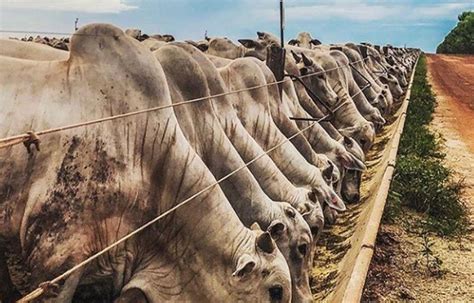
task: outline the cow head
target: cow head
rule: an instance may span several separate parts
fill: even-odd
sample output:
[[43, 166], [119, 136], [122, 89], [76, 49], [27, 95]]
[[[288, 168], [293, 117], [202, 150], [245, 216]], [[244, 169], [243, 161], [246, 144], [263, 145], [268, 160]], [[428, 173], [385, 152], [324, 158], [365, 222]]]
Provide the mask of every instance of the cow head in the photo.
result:
[[233, 272], [229, 274], [229, 285], [236, 290], [232, 294], [234, 301], [267, 302], [290, 302], [291, 298], [291, 277], [289, 271], [288, 265], [269, 232], [261, 230], [256, 222], [251, 228], [254, 235], [250, 238], [247, 245], [242, 245], [234, 255], [234, 260]]
[[276, 242], [278, 247], [287, 261], [289, 266], [292, 283], [292, 302], [311, 302], [311, 291], [309, 285], [309, 273], [313, 259], [314, 245], [310, 229], [300, 213], [287, 203], [277, 202], [278, 207], [282, 213], [278, 218], [284, 218], [272, 221], [267, 230]]
[[329, 158], [327, 154], [319, 154], [320, 159], [321, 163], [320, 163], [316, 166], [319, 167], [324, 180], [329, 186], [333, 185], [340, 181], [341, 175], [341, 173], [338, 167], [338, 165]]
[[341, 138], [337, 141], [340, 143], [344, 146], [345, 150], [352, 154], [354, 156], [363, 163], [365, 160], [365, 155], [362, 149], [358, 143], [352, 138], [347, 136], [341, 136]]
[[408, 84], [407, 79], [407, 75], [406, 70], [398, 65], [395, 65], [390, 67], [389, 66], [388, 73], [391, 75], [395, 77], [398, 82], [400, 86], [406, 87]]
[[290, 45], [298, 46], [299, 47], [311, 49], [313, 45], [316, 46], [321, 44], [321, 41], [317, 39], [312, 38], [310, 33], [306, 32], [302, 32], [300, 33], [299, 33], [296, 39], [292, 39], [287, 43]]
[[354, 139], [361, 147], [364, 152], [367, 153], [373, 143], [375, 139], [375, 128], [372, 122], [365, 121], [359, 123], [356, 125], [340, 129], [339, 130], [342, 135], [350, 137]]
[[262, 61], [266, 60], [266, 56], [267, 52], [266, 47], [264, 44], [257, 40], [249, 39], [239, 39], [238, 41], [240, 42], [245, 49], [245, 51], [244, 56], [249, 57], [255, 57]]
[[[347, 190], [349, 188], [355, 188], [358, 195], [360, 182], [356, 179], [347, 177], [347, 175], [353, 175], [354, 173], [360, 175], [366, 168], [362, 160], [361, 160], [353, 154], [348, 151], [342, 144], [337, 143], [333, 149], [328, 154], [330, 158], [334, 160], [340, 168], [342, 172], [341, 180], [337, 186], [338, 193], [342, 196], [343, 200], [349, 202], [355, 202], [355, 196], [351, 194], [351, 199], [348, 199]], [[346, 137], [343, 140], [349, 145], [353, 144], [358, 145], [354, 142], [352, 142], [350, 138]], [[326, 210], [325, 215], [326, 222], [330, 218], [326, 216], [328, 213]], [[363, 154], [363, 153], [360, 149], [360, 153]], [[343, 191], [345, 194], [344, 196]]]
[[203, 47], [197, 47], [202, 50], [207, 52], [208, 54], [223, 58], [232, 59], [243, 57], [246, 51], [245, 48], [234, 43], [228, 38], [224, 37], [225, 38], [211, 38], [213, 39], [208, 38], [202, 41], [200, 44]]
[[155, 35], [151, 35], [150, 38], [153, 38], [159, 41], [168, 42], [166, 43], [175, 41], [175, 39], [173, 35], [167, 34], [153, 34]]
[[387, 96], [387, 90], [383, 89], [382, 89], [372, 101], [370, 102], [372, 106], [373, 106], [379, 110], [379, 111], [382, 115], [386, 115], [389, 114], [390, 110], [390, 106], [387, 99], [386, 94]]
[[308, 225], [310, 229], [313, 239], [313, 243], [317, 242], [317, 238], [318, 239], [324, 225], [324, 220], [321, 205], [313, 191], [303, 188], [297, 188], [295, 191], [295, 195], [290, 202], [293, 207], [301, 214]]
[[366, 117], [368, 121], [373, 122], [376, 130], [380, 130], [386, 122], [378, 108], [373, 108], [373, 109], [370, 114]]
[[362, 173], [366, 168], [363, 162], [365, 158], [363, 151], [357, 143], [351, 138], [345, 136], [341, 139], [345, 149], [353, 158], [349, 158], [346, 154], [344, 162], [348, 162], [352, 160], [351, 166], [348, 166], [344, 173], [341, 184], [341, 189], [340, 189], [343, 200], [349, 203], [354, 203], [360, 201], [360, 188]]
[[343, 180], [341, 186], [341, 193], [343, 200], [349, 203], [355, 203], [360, 201], [360, 188], [362, 176], [362, 172], [358, 170], [347, 170], [343, 176]]
[[389, 74], [388, 76], [382, 75], [379, 78], [379, 80], [384, 84], [389, 86], [390, 91], [394, 97], [398, 99], [399, 98], [403, 95], [403, 91], [397, 79], [393, 75]]
[[313, 187], [312, 191], [317, 200], [321, 203], [322, 206], [327, 205], [332, 208], [338, 211], [345, 211], [346, 207], [344, 203], [341, 198], [337, 195], [333, 188], [325, 183], [321, 184], [318, 184], [320, 185]]
[[185, 42], [192, 45], [197, 48], [203, 52], [206, 52], [208, 50], [209, 46], [209, 41], [207, 40], [196, 41], [190, 40], [185, 40]]
[[280, 45], [280, 39], [274, 35], [270, 33], [264, 32], [258, 32], [260, 31], [257, 32], [258, 40], [259, 42], [266, 47], [268, 46], [275, 45]]
[[133, 38], [138, 40], [142, 33], [140, 29], [126, 29], [125, 32], [125, 34]]
[[337, 95], [334, 91], [329, 83], [327, 74], [321, 66], [303, 53], [297, 54], [292, 51], [293, 57], [297, 64], [301, 76], [304, 76], [303, 80], [307, 86], [312, 89], [312, 90], [320, 99], [325, 101], [330, 104], [336, 104], [338, 99]]

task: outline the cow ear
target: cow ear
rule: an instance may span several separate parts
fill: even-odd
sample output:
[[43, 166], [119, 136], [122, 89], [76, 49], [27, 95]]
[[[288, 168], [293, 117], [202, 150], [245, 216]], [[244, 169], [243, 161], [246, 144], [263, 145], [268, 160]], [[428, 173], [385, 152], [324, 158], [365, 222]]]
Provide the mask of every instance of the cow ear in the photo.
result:
[[254, 222], [250, 227], [251, 230], [257, 231], [261, 231], [261, 228], [257, 222]]
[[331, 195], [330, 201], [325, 201], [328, 206], [338, 211], [344, 211], [347, 209], [344, 202], [343, 201], [336, 193], [332, 192]]
[[322, 173], [323, 176], [326, 182], [328, 182], [328, 183], [332, 181], [332, 177], [334, 170], [334, 165], [333, 167], [332, 163], [328, 163], [331, 164], [323, 170]]
[[359, 171], [364, 171], [366, 168], [365, 164], [360, 160], [350, 153], [346, 152], [338, 157], [341, 161], [342, 165], [347, 169]]
[[287, 43], [290, 45], [298, 45], [299, 43], [300, 42], [296, 39], [292, 39]]
[[367, 126], [366, 127], [366, 128], [369, 127], [375, 132], [375, 126], [373, 122], [369, 121]]
[[384, 84], [388, 84], [389, 82], [388, 78], [383, 75], [381, 75], [380, 77], [379, 75], [379, 80]]
[[162, 36], [166, 39], [167, 42], [171, 42], [175, 41], [175, 37], [173, 35], [169, 34], [166, 34]]
[[303, 61], [305, 66], [311, 66], [313, 65], [313, 61], [310, 58], [306, 57], [307, 56], [303, 53], [301, 53]]
[[351, 138], [347, 136], [343, 136], [343, 139], [344, 145], [350, 148], [352, 147], [353, 143], [354, 142], [350, 139]]
[[297, 63], [301, 62], [302, 58], [292, 50], [291, 49], [291, 53], [296, 62]]
[[256, 243], [257, 247], [267, 254], [270, 254], [274, 252], [276, 248], [270, 233], [266, 232], [265, 232], [257, 236]]
[[238, 259], [237, 264], [233, 273], [232, 276], [241, 279], [247, 276], [255, 269], [256, 263], [252, 257], [251, 258], [248, 254], [244, 254]]
[[300, 70], [300, 74], [303, 75], [303, 76], [308, 74], [309, 73], [309, 69], [306, 67], [302, 67]]
[[316, 39], [313, 39], [309, 42], [314, 45], [316, 46], [319, 45], [323, 44], [319, 41], [321, 40]]
[[280, 221], [276, 220], [274, 221], [273, 221], [267, 229], [267, 231], [271, 236], [274, 239], [279, 239], [283, 234], [286, 228], [285, 224]]
[[261, 43], [255, 40], [249, 39], [239, 39], [238, 41], [246, 48], [261, 48], [264, 46]]
[[308, 199], [313, 202], [316, 203], [318, 202], [318, 199], [316, 193], [312, 191], [311, 190], [308, 194]]
[[209, 46], [208, 44], [198, 44], [198, 49], [199, 49], [204, 52], [208, 50]]
[[351, 137], [353, 134], [357, 129], [358, 128], [354, 126], [350, 126], [345, 128], [340, 128], [339, 131], [343, 136], [346, 136]]
[[379, 124], [384, 125], [386, 124], [386, 120], [383, 117], [378, 109], [377, 108], [374, 114], [374, 121]]

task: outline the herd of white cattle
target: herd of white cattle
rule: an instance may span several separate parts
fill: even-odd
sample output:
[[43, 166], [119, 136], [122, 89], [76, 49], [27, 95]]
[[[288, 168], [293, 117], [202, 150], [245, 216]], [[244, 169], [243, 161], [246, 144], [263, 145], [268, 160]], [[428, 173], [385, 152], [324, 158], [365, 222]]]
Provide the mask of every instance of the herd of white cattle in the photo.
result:
[[[316, 242], [325, 224], [332, 224], [346, 208], [345, 203], [357, 203], [360, 198], [359, 190], [366, 152], [403, 97], [419, 50], [356, 43], [325, 45], [303, 32], [286, 46], [285, 73], [289, 75], [277, 84], [275, 76], [266, 63], [267, 51], [281, 42], [274, 35], [260, 32], [255, 40], [239, 40], [239, 45], [226, 38], [207, 38], [201, 41], [175, 42], [169, 35], [149, 37], [136, 30], [123, 31], [111, 25], [92, 24], [80, 28], [67, 43], [68, 52], [32, 42], [0, 40], [0, 138], [152, 108], [156, 110], [41, 136], [38, 150], [17, 145], [0, 150], [0, 302], [11, 302], [39, 286], [44, 290], [41, 300], [52, 302], [84, 301], [147, 302], [181, 301], [205, 302], [311, 302], [312, 298], [309, 279]], [[58, 283], [42, 283], [49, 281], [173, 207], [169, 215], [74, 271]]]

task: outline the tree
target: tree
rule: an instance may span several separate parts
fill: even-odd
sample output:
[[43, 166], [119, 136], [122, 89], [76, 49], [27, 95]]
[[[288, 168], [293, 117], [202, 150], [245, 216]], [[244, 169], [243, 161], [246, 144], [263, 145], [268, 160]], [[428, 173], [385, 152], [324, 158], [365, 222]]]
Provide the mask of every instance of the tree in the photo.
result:
[[455, 54], [474, 54], [474, 11], [466, 11], [459, 15], [458, 18], [459, 21], [455, 28], [447, 35], [442, 43], [438, 47], [436, 53]]

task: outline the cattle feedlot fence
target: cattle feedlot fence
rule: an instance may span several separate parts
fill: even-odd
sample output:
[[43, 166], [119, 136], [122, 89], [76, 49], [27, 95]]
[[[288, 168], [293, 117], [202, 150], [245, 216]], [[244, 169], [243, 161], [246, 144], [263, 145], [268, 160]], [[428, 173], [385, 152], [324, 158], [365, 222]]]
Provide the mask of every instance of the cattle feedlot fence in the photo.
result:
[[[333, 108], [328, 108], [330, 113], [318, 119], [308, 125], [284, 140], [246, 163], [215, 182], [209, 185], [173, 207], [116, 241], [86, 259], [50, 281], [46, 281], [42, 283], [34, 290], [16, 302], [29, 302], [37, 298], [43, 294], [48, 286], [60, 282], [76, 271], [90, 263], [110, 250], [124, 242], [193, 200], [197, 197], [213, 188], [243, 169], [247, 167], [261, 158], [282, 146], [318, 123], [327, 120], [348, 101], [340, 103]], [[38, 132], [30, 131], [26, 133], [12, 136], [0, 139], [0, 149], [12, 147], [23, 143], [29, 151], [29, 145], [34, 143], [39, 145], [39, 137], [45, 135], [88, 126], [114, 120], [121, 119], [174, 107], [209, 100], [216, 98], [280, 84], [286, 81], [296, 81], [300, 79], [316, 76], [350, 66], [352, 64], [365, 61], [368, 57], [340, 66], [322, 71], [312, 73], [298, 77], [299, 79], [292, 77], [291, 78], [251, 87], [193, 99], [187, 100], [166, 105], [149, 108], [82, 122], [39, 131]], [[329, 106], [319, 99], [318, 99], [325, 107]], [[299, 118], [291, 118], [296, 120]]]

